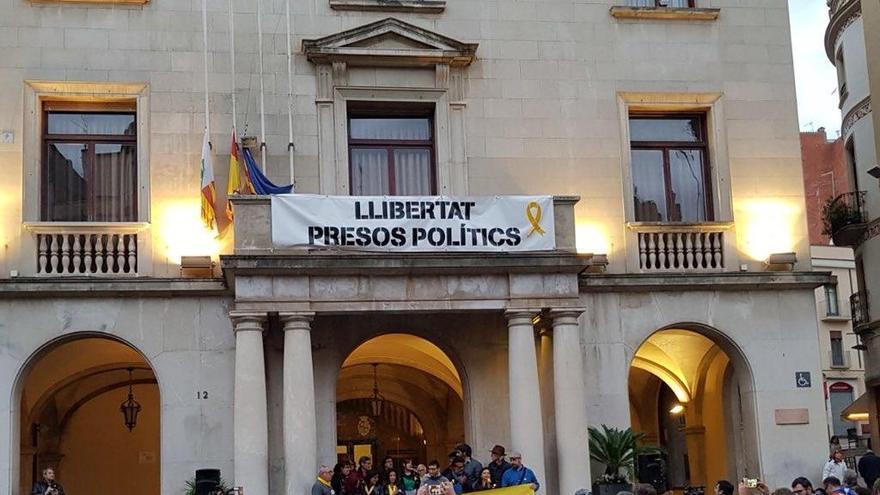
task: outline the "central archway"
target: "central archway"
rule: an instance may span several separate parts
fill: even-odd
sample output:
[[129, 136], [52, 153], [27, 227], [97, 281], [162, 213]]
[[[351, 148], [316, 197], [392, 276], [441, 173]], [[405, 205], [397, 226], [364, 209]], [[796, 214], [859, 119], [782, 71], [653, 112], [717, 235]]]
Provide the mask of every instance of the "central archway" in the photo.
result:
[[403, 333], [391, 333], [372, 338], [355, 348], [343, 362], [337, 381], [337, 456], [340, 461], [347, 457], [353, 461], [364, 455], [375, 459], [389, 456], [399, 460], [411, 458], [424, 462], [430, 459], [445, 459], [447, 453], [456, 445], [464, 441], [464, 424], [463, 389], [461, 377], [450, 357], [434, 344], [423, 338]]

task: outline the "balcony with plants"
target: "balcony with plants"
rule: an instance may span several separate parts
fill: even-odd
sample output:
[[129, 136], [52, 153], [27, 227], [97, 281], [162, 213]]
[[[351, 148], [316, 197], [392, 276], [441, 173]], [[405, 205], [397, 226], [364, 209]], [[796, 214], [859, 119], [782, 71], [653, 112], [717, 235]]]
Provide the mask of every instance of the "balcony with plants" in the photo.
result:
[[835, 245], [855, 247], [859, 245], [863, 239], [868, 220], [868, 214], [865, 208], [865, 191], [856, 191], [842, 194], [828, 200], [823, 209], [823, 234], [830, 236]]

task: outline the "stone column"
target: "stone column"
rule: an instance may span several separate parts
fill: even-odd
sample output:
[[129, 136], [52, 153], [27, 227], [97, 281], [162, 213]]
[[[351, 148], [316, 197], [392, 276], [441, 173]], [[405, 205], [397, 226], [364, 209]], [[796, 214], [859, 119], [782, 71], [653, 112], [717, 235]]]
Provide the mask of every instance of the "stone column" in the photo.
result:
[[581, 488], [590, 489], [590, 467], [588, 453], [588, 442], [583, 357], [578, 318], [582, 310], [551, 310], [553, 333], [554, 400], [557, 454], [557, 461], [559, 469], [559, 495], [572, 495]]
[[263, 341], [264, 324], [267, 318], [267, 314], [234, 312], [229, 315], [233, 322], [236, 342], [235, 357], [234, 402], [234, 485], [243, 487], [247, 495], [267, 495], [269, 483], [268, 472], [268, 427], [267, 398]]
[[317, 471], [317, 438], [314, 379], [310, 327], [314, 313], [280, 313], [284, 331], [283, 392], [283, 436], [286, 495], [305, 494], [309, 492]]
[[540, 393], [533, 319], [538, 311], [522, 310], [508, 310], [505, 314], [508, 320], [509, 336], [509, 395], [511, 451], [520, 451], [523, 456], [523, 463], [534, 471], [540, 483], [546, 483], [542, 413], [540, 403]]

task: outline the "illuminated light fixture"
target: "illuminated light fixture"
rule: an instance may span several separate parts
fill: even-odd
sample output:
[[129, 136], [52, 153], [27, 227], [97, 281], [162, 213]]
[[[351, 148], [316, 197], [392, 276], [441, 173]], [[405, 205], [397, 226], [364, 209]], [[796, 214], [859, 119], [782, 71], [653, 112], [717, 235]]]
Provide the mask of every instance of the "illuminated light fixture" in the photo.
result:
[[187, 278], [211, 278], [213, 275], [213, 270], [214, 264], [210, 256], [181, 256], [180, 272], [182, 277]]
[[770, 254], [766, 261], [764, 263], [765, 271], [792, 271], [797, 260], [796, 252], [787, 252], [785, 253], [776, 253]]
[[372, 363], [373, 369], [373, 387], [372, 396], [370, 400], [371, 412], [373, 417], [376, 418], [380, 417], [382, 412], [382, 408], [384, 400], [379, 393], [378, 386], [377, 375], [377, 371], [378, 363]]
[[141, 409], [141, 405], [134, 399], [132, 387], [133, 384], [132, 379], [132, 374], [133, 368], [127, 368], [129, 375], [129, 391], [127, 400], [121, 404], [120, 409], [124, 417], [125, 426], [129, 429], [130, 433], [137, 424], [137, 417]]
[[851, 413], [846, 416], [846, 419], [850, 421], [869, 421], [870, 418], [868, 413]]
[[682, 413], [684, 410], [684, 406], [681, 404], [676, 404], [668, 411], [672, 414], [676, 415]]

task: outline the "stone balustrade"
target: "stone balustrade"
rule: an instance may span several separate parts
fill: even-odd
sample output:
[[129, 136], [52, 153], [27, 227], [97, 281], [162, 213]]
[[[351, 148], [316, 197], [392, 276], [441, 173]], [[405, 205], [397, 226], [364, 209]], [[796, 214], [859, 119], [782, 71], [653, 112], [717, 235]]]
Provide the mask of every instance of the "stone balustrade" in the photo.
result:
[[36, 276], [136, 276], [138, 272], [138, 232], [145, 228], [146, 224], [80, 223], [40, 223], [25, 224], [26, 229], [34, 233], [36, 244]]
[[723, 271], [726, 265], [725, 232], [731, 225], [724, 223], [690, 224], [671, 223], [669, 224], [630, 224], [630, 229], [634, 231], [637, 237], [638, 255], [638, 269], [643, 272], [704, 272]]

